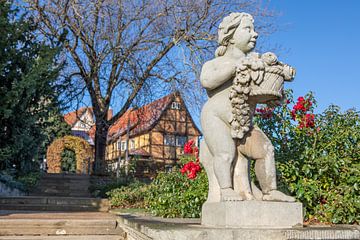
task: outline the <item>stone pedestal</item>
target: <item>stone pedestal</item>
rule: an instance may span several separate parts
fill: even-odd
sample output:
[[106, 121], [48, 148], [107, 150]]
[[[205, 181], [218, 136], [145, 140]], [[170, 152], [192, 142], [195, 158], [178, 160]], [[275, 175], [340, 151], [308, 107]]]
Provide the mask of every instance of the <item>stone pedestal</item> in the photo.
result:
[[302, 204], [297, 202], [281, 202], [259, 201], [238, 201], [236, 202], [223, 202], [205, 203], [202, 208], [202, 213], [201, 224], [205, 226], [214, 227], [239, 228], [267, 228], [265, 229], [274, 228], [289, 228], [302, 226], [303, 222]]

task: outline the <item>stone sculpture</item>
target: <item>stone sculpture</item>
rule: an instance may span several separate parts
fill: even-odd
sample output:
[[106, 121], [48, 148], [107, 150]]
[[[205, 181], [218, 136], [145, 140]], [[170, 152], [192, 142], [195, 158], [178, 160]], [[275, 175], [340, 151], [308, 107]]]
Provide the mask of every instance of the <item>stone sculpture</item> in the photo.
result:
[[[274, 148], [267, 136], [257, 127], [253, 125], [252, 121], [257, 103], [268, 104], [273, 104], [281, 100], [284, 81], [291, 81], [294, 77], [295, 69], [279, 61], [274, 53], [266, 53], [261, 55], [252, 51], [255, 47], [258, 34], [254, 31], [253, 17], [246, 13], [232, 13], [224, 18], [219, 27], [219, 46], [215, 53], [216, 57], [204, 64], [200, 78], [202, 86], [206, 89], [209, 97], [202, 110], [201, 117], [201, 123], [204, 136], [204, 140], [200, 147], [200, 158], [208, 175], [209, 183], [209, 195], [206, 203], [249, 200], [263, 200], [293, 202], [294, 198], [286, 195], [277, 190], [274, 154]], [[261, 190], [252, 183], [249, 176], [249, 159], [255, 160], [255, 171]]]

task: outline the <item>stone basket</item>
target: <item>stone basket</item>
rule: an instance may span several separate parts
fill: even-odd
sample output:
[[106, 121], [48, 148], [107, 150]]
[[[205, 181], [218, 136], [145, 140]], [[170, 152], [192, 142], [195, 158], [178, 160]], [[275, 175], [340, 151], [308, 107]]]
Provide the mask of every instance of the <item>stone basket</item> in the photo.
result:
[[270, 66], [265, 68], [264, 80], [258, 85], [253, 82], [252, 81], [250, 96], [256, 98], [256, 100], [260, 103], [265, 103], [269, 101], [280, 99], [282, 96], [283, 86], [284, 82], [283, 71], [283, 66], [279, 65], [275, 65], [277, 66]]

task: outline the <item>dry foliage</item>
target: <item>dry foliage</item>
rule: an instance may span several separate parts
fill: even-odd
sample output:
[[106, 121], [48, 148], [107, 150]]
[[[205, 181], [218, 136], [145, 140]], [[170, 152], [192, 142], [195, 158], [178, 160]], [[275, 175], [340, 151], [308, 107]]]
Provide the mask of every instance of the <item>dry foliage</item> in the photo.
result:
[[93, 152], [92, 148], [87, 141], [81, 138], [73, 136], [65, 136], [57, 139], [48, 147], [47, 152], [47, 156], [46, 156], [48, 168], [48, 173], [62, 173], [61, 166], [61, 154], [65, 149], [69, 149], [74, 151], [76, 155], [76, 173], [81, 173], [88, 172], [88, 166], [89, 161], [93, 163]]

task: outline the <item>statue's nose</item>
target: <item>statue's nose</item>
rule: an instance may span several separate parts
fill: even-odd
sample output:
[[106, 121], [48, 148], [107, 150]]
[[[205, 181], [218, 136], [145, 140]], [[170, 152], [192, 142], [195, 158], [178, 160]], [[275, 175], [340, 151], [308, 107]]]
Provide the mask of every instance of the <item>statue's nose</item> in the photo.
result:
[[254, 31], [253, 36], [256, 40], [258, 38], [258, 34], [259, 33], [255, 32]]

